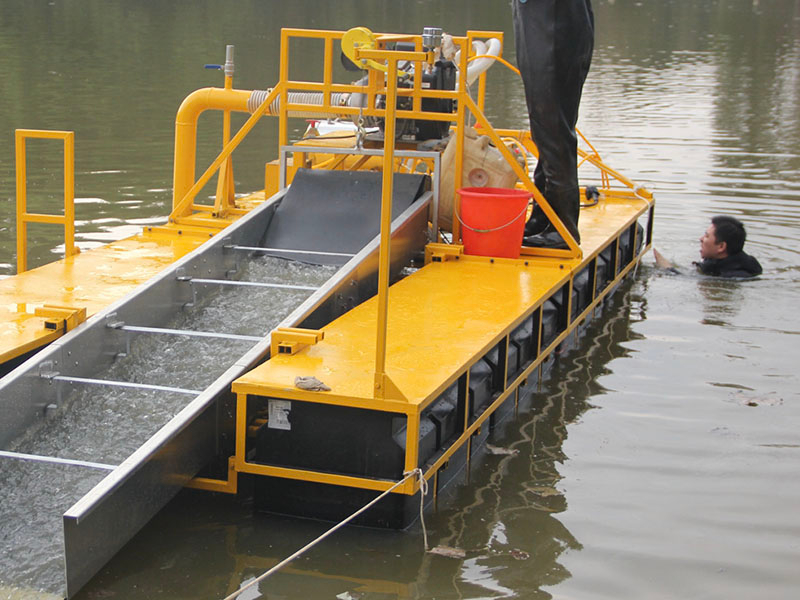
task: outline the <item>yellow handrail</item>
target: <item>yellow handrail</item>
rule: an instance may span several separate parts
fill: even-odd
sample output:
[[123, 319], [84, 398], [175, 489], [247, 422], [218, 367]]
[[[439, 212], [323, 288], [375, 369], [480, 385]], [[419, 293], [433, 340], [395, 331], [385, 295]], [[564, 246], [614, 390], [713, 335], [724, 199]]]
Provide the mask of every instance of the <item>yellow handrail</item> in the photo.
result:
[[[68, 258], [80, 252], [74, 243], [74, 131], [57, 131], [18, 129], [15, 132], [16, 170], [16, 217], [17, 237], [16, 241], [17, 253], [17, 272], [21, 273], [27, 270], [27, 223], [35, 223], [59, 224], [64, 226], [65, 238], [65, 254]], [[27, 179], [26, 142], [27, 138], [52, 139], [62, 139], [64, 144], [64, 215], [32, 213], [27, 212]]]

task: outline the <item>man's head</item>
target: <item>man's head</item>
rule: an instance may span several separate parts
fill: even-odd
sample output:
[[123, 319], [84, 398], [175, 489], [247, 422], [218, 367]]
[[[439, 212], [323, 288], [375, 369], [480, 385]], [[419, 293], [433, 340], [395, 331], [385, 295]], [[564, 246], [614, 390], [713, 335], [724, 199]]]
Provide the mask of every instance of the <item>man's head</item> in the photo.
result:
[[743, 249], [746, 237], [746, 233], [743, 225], [737, 218], [721, 215], [712, 218], [711, 223], [700, 239], [700, 254], [703, 259], [721, 259], [739, 252]]

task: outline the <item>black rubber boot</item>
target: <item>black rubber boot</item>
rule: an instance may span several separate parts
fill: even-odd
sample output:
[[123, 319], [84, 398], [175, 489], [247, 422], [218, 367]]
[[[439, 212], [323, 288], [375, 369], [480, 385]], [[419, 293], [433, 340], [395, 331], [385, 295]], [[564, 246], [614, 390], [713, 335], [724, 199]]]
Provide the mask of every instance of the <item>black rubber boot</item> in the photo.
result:
[[[528, 236], [535, 235], [544, 231], [550, 224], [548, 219], [538, 204], [534, 203], [531, 215], [526, 223], [524, 231], [524, 236]], [[547, 191], [546, 178], [544, 173], [542, 161], [538, 161], [535, 168], [533, 182], [542, 195], [546, 198]]]
[[[578, 222], [580, 207], [579, 190], [575, 188], [566, 192], [552, 192], [548, 200], [551, 206], [563, 223], [570, 234], [580, 243], [580, 233], [578, 229]], [[547, 222], [546, 226], [534, 233], [528, 233], [526, 224], [525, 236], [523, 240], [523, 245], [533, 247], [568, 248], [567, 245], [553, 225]], [[540, 208], [542, 219], [547, 220]]]

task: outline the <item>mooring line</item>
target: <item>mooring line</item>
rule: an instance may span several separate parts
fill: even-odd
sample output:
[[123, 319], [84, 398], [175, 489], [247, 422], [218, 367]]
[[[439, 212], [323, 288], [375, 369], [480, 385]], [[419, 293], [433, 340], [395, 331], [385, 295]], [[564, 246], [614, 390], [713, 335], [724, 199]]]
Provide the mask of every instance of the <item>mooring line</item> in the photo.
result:
[[[410, 479], [416, 477], [420, 480], [420, 516], [422, 520], [424, 497], [427, 493], [427, 482], [421, 469], [417, 468], [404, 473], [404, 477], [367, 504], [334, 526], [258, 577], [224, 598], [223, 600], [233, 600], [245, 591], [258, 584], [319, 543], [336, 531], [371, 507], [387, 495]], [[422, 521], [422, 525], [426, 552], [428, 550], [427, 539], [424, 522]]]

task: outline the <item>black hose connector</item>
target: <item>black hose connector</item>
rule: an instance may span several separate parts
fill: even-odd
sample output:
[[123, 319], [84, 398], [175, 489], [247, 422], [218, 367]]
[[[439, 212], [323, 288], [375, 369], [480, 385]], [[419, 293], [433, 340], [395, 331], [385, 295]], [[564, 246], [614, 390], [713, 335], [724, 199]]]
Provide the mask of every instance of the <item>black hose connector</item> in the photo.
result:
[[596, 186], [586, 186], [585, 191], [585, 197], [588, 202], [580, 206], [584, 208], [587, 207], [591, 207], [597, 205], [599, 201], [600, 196], [600, 192]]

